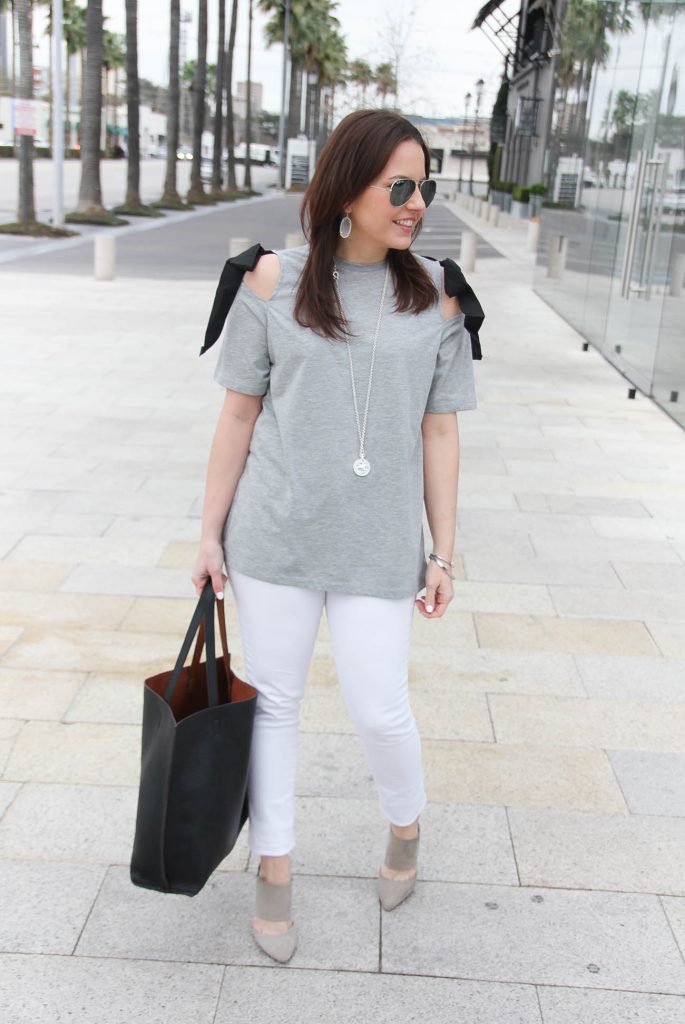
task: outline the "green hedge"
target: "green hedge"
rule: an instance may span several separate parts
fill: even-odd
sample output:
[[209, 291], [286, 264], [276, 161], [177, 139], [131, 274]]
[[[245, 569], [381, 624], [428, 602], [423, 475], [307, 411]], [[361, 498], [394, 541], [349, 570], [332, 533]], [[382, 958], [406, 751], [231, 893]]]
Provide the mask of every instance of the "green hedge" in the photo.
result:
[[513, 193], [513, 199], [518, 202], [523, 203], [529, 203], [530, 188], [518, 184], [514, 186]]

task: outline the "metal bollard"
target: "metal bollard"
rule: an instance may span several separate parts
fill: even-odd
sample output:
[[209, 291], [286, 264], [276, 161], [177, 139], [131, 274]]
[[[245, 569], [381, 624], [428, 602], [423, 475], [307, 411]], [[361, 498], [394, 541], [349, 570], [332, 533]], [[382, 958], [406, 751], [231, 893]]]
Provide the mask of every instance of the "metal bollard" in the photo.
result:
[[300, 232], [291, 232], [285, 234], [285, 248], [287, 249], [301, 246], [305, 244], [305, 240], [303, 234]]
[[110, 235], [98, 234], [94, 240], [94, 274], [96, 280], [110, 280], [114, 279], [115, 273], [115, 259], [116, 253], [115, 242], [115, 238]]
[[497, 227], [499, 222], [500, 210], [498, 206], [491, 204], [489, 212], [489, 222], [493, 227]]
[[250, 247], [250, 238], [233, 237], [229, 239], [229, 257], [234, 257]]
[[679, 254], [674, 257], [671, 275], [670, 290], [670, 295], [674, 297], [681, 297], [683, 292], [683, 284], [685, 276], [685, 254]]
[[459, 265], [464, 273], [475, 271], [476, 255], [476, 233], [469, 231], [463, 231], [461, 235], [460, 260]]
[[527, 228], [527, 247], [528, 251], [536, 251], [537, 249], [539, 234], [539, 220], [529, 220]]

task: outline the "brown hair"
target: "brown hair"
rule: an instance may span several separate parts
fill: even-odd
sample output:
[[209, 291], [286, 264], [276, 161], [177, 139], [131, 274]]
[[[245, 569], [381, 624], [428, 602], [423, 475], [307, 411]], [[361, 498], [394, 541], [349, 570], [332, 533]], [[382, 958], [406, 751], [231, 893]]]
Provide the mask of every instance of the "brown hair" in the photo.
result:
[[[353, 201], [383, 170], [397, 145], [406, 140], [416, 140], [421, 146], [424, 154], [426, 178], [430, 173], [430, 156], [428, 148], [418, 129], [404, 117], [383, 109], [362, 109], [349, 114], [338, 125], [323, 147], [314, 174], [305, 191], [300, 211], [300, 218], [304, 235], [311, 247], [300, 277], [294, 307], [294, 318], [300, 324], [327, 338], [344, 341], [349, 331], [337, 297], [331, 273], [339, 237], [339, 227], [345, 205]], [[411, 251], [390, 248], [387, 255], [394, 283], [396, 298], [395, 311], [419, 313], [438, 301], [439, 294], [431, 277]], [[420, 233], [422, 221], [418, 222], [413, 238]]]

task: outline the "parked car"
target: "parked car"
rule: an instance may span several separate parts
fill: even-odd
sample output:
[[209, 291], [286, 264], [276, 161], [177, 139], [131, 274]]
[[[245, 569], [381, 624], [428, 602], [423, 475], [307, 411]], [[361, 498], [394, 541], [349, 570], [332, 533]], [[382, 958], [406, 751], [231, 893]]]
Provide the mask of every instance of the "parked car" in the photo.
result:
[[177, 160], [192, 160], [192, 148], [186, 145], [182, 145], [177, 148]]

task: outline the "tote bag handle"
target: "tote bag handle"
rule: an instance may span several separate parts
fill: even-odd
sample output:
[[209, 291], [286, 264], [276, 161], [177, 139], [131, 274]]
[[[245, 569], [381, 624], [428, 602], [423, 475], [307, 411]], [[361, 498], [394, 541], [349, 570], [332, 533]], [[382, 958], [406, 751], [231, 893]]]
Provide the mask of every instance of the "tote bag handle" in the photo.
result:
[[[207, 655], [206, 664], [206, 674], [208, 694], [208, 707], [215, 707], [219, 705], [216, 666], [214, 620], [214, 607], [215, 599], [211, 578], [208, 577], [187, 631], [171, 677], [164, 695], [165, 702], [170, 702], [190, 649], [194, 637], [199, 627], [199, 632], [193, 658], [193, 666], [198, 665], [203, 646], [206, 646]], [[227, 639], [223, 606], [223, 601], [219, 601], [219, 623], [225, 671], [229, 687], [229, 701], [230, 699], [230, 675]]]

